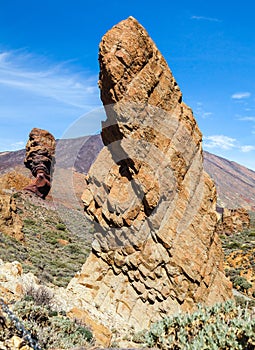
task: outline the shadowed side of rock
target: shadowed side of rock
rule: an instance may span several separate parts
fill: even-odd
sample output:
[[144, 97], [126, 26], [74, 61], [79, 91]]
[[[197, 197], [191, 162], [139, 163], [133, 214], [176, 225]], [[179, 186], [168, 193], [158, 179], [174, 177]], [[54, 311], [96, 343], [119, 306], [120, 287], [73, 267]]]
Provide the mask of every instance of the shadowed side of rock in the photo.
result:
[[55, 161], [55, 152], [56, 144], [55, 139], [52, 134], [45, 130], [35, 128], [31, 130], [29, 135], [29, 139], [26, 146], [26, 156], [24, 162], [25, 166], [30, 170], [35, 178], [32, 183], [25, 187], [24, 189], [34, 193], [38, 196], [44, 199], [48, 194], [50, 190], [51, 186], [51, 178], [53, 173]]
[[195, 309], [197, 303], [211, 304], [232, 298], [231, 284], [226, 278], [223, 271], [223, 251], [215, 229], [217, 220], [216, 209], [216, 190], [213, 182], [203, 169], [202, 146], [202, 135], [193, 116], [191, 109], [182, 102], [182, 94], [166, 62], [145, 30], [134, 18], [130, 17], [112, 28], [102, 39], [99, 52], [101, 97], [105, 107], [107, 119], [103, 124], [102, 137], [105, 146], [90, 169], [87, 178], [87, 187], [82, 196], [86, 215], [94, 221], [96, 233], [92, 252], [80, 272], [69, 284], [68, 290], [76, 294], [82, 306], [98, 316], [104, 324], [120, 329], [126, 326], [134, 326], [138, 330], [148, 327], [150, 323], [163, 317], [168, 314]]

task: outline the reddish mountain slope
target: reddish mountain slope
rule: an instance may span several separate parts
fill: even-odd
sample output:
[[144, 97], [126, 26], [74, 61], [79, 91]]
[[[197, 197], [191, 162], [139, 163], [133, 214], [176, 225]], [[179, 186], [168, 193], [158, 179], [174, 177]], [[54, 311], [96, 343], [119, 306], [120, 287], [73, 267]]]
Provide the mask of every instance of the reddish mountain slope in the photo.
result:
[[224, 206], [231, 208], [237, 207], [237, 206], [250, 208], [255, 211], [255, 172], [247, 168], [236, 163], [212, 154], [208, 152], [204, 152], [204, 165], [205, 169], [215, 181], [220, 201]]
[[[245, 207], [255, 211], [255, 172], [243, 166], [205, 151], [204, 154], [204, 163], [205, 169], [215, 181], [219, 199], [219, 204], [230, 208], [241, 207]], [[78, 181], [79, 173], [86, 174], [103, 146], [100, 135], [80, 137], [81, 138], [59, 140], [57, 148], [57, 166], [61, 169], [61, 173], [64, 174], [64, 169], [74, 169], [75, 183]], [[0, 174], [15, 170], [27, 175], [23, 162], [25, 151], [21, 150], [18, 151], [0, 153]], [[81, 186], [85, 185], [82, 182]]]

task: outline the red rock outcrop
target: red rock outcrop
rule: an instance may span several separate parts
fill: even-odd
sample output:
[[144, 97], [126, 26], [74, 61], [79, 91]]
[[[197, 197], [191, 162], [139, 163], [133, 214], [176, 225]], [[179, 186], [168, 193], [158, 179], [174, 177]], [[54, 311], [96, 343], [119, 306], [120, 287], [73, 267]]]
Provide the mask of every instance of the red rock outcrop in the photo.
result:
[[32, 192], [44, 199], [48, 194], [50, 190], [51, 186], [51, 179], [53, 172], [55, 160], [55, 152], [56, 144], [55, 139], [52, 134], [45, 130], [35, 128], [31, 130], [29, 135], [29, 139], [26, 146], [26, 156], [24, 162], [25, 166], [31, 170], [32, 174], [35, 178], [33, 182], [24, 188], [24, 189]]
[[109, 326], [115, 320], [114, 327], [134, 326], [137, 330], [148, 327], [150, 323], [172, 313], [194, 309], [197, 303], [211, 304], [223, 301], [232, 297], [231, 284], [226, 278], [223, 271], [223, 254], [220, 241], [216, 233], [216, 190], [213, 182], [203, 169], [202, 148], [202, 136], [190, 108], [182, 102], [182, 94], [166, 62], [145, 30], [134, 18], [130, 17], [112, 28], [102, 39], [99, 56], [101, 97], [107, 114], [107, 120], [103, 123], [102, 138], [105, 146], [90, 169], [87, 178], [87, 187], [82, 197], [87, 215], [94, 221], [96, 233], [92, 252], [80, 272], [70, 283], [68, 289], [77, 295], [82, 305], [93, 313], [93, 304], [97, 314], [101, 312], [102, 322]]
[[246, 229], [249, 229], [250, 225], [250, 217], [248, 211], [244, 208], [231, 209], [225, 208], [217, 208], [218, 212], [220, 216], [220, 219], [217, 225], [217, 230], [218, 234], [223, 234], [230, 235], [236, 233], [241, 232]]

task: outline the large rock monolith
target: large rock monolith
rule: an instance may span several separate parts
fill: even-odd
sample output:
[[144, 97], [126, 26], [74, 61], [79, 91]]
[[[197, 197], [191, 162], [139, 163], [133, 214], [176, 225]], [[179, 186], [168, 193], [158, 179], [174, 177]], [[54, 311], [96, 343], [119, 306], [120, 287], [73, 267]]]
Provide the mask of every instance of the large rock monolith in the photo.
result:
[[68, 289], [76, 294], [83, 307], [87, 308], [106, 324], [111, 324], [120, 329], [126, 325], [133, 326], [138, 330], [149, 326], [151, 322], [176, 312], [193, 310], [198, 303], [211, 304], [224, 301], [232, 297], [231, 284], [224, 275], [223, 266], [223, 253], [220, 241], [215, 230], [217, 220], [216, 211], [216, 190], [213, 182], [203, 169], [202, 148], [202, 135], [193, 116], [192, 111], [182, 100], [182, 94], [165, 60], [143, 27], [134, 18], [130, 17], [112, 28], [102, 39], [99, 52], [101, 97], [108, 118], [103, 122], [102, 137], [105, 146], [92, 166], [87, 177], [87, 186], [82, 197], [86, 214], [94, 221], [96, 233], [92, 251], [81, 271], [69, 284]]
[[55, 161], [55, 152], [56, 144], [54, 136], [46, 130], [35, 128], [33, 128], [29, 135], [29, 139], [26, 146], [26, 155], [24, 163], [27, 168], [31, 170], [32, 174], [35, 178], [32, 183], [25, 187], [24, 189], [34, 193], [41, 198], [45, 199], [49, 192], [51, 187], [51, 179], [53, 172]]

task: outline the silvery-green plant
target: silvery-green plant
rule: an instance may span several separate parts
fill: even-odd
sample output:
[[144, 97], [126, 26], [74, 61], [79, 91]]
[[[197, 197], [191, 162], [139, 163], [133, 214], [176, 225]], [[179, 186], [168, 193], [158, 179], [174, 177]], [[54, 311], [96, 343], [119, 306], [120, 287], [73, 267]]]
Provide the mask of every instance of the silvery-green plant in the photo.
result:
[[246, 309], [242, 309], [236, 306], [232, 300], [222, 304], [217, 304], [211, 307], [204, 307], [199, 305], [198, 310], [192, 314], [181, 314], [176, 316], [168, 317], [152, 325], [150, 331], [146, 334], [145, 339], [147, 346], [151, 347], [155, 347], [159, 349], [180, 350], [207, 350], [230, 350], [255, 349], [255, 321]]

